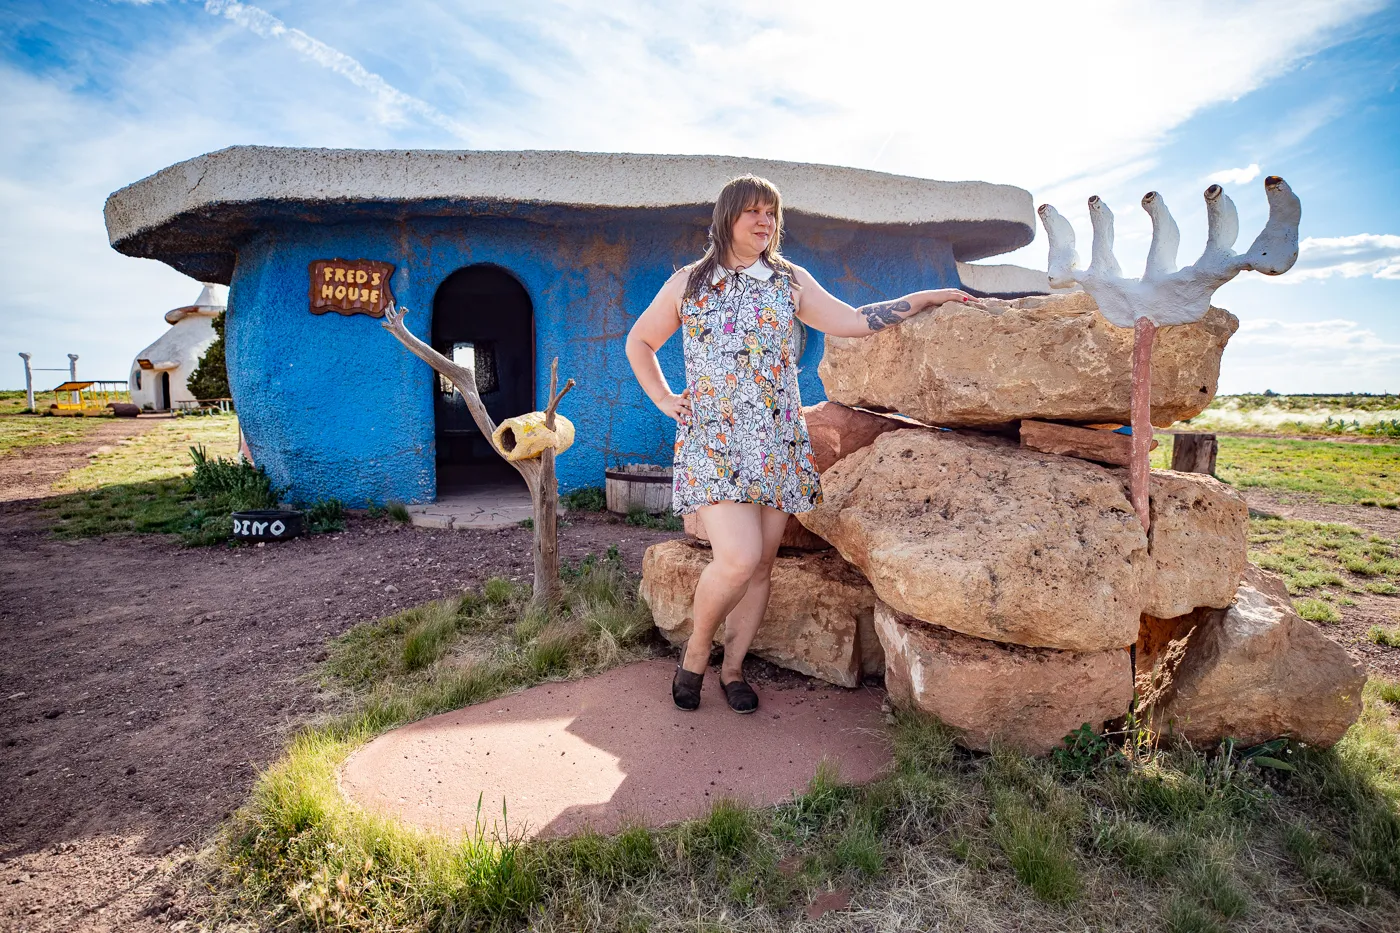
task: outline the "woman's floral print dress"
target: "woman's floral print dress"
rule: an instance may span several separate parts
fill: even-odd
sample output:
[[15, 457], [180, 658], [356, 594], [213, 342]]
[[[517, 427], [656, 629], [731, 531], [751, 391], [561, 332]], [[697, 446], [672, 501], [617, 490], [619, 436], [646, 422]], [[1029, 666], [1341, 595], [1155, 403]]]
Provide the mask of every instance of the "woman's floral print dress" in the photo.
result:
[[678, 425], [674, 451], [674, 512], [685, 515], [707, 504], [723, 501], [753, 502], [793, 514], [811, 510], [821, 502], [820, 482], [801, 406], [792, 337], [796, 315], [789, 276], [775, 272], [761, 260], [739, 273], [719, 270], [712, 286], [683, 301], [681, 315], [687, 384], [691, 394], [692, 418]]

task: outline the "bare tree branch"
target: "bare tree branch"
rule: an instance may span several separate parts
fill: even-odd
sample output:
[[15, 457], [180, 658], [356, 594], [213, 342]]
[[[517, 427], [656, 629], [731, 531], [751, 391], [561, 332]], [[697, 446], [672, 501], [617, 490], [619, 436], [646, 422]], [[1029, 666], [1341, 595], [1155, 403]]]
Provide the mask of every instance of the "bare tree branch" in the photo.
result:
[[[562, 599], [562, 584], [560, 580], [557, 531], [558, 488], [554, 465], [555, 449], [549, 446], [537, 458], [509, 461], [525, 480], [531, 497], [534, 529], [534, 599], [552, 607]], [[411, 352], [449, 380], [460, 391], [477, 426], [504, 459], [504, 452], [497, 449], [493, 436], [497, 428], [480, 398], [473, 369], [455, 363], [409, 332], [402, 320], [409, 309], [399, 309], [392, 303], [386, 308], [382, 325]], [[548, 405], [545, 411], [545, 427], [554, 431], [556, 410], [560, 400], [576, 383], [571, 377], [562, 389], [556, 392], [558, 377], [558, 357], [552, 361]]]

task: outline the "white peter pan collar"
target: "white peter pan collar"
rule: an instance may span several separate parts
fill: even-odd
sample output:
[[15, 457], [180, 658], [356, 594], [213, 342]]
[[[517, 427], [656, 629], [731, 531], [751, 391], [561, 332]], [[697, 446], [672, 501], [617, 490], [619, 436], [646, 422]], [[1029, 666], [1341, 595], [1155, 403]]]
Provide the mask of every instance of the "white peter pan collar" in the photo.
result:
[[[774, 272], [764, 261], [761, 256], [753, 264], [739, 271], [739, 274], [745, 275], [764, 283], [773, 277]], [[734, 274], [733, 270], [727, 269], [717, 262], [712, 279], [711, 285], [717, 284], [729, 275]]]

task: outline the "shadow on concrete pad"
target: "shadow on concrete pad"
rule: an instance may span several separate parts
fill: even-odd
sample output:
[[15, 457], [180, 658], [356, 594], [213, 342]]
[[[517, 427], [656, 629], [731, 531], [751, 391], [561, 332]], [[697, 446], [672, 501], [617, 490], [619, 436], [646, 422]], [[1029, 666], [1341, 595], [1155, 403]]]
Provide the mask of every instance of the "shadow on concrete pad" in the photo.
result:
[[773, 805], [806, 788], [821, 760], [830, 760], [844, 782], [865, 783], [883, 773], [892, 763], [891, 743], [881, 710], [882, 690], [809, 685], [782, 689], [759, 687], [762, 706], [756, 714], [741, 717], [727, 709], [715, 670], [707, 673], [701, 709], [688, 713], [674, 708], [669, 692], [675, 662], [648, 659], [582, 681], [541, 685], [518, 694], [426, 719], [381, 735], [352, 755], [342, 768], [340, 786], [353, 802], [421, 828], [457, 835], [477, 828], [533, 836], [566, 836], [589, 826], [605, 835], [635, 822], [653, 826], [703, 816], [718, 798], [732, 798], [748, 805]]

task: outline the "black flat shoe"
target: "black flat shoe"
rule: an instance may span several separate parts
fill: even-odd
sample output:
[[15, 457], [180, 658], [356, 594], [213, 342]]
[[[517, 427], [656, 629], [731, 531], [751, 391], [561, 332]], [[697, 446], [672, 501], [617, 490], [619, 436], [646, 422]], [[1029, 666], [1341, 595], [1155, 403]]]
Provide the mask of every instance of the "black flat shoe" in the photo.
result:
[[744, 714], [750, 714], [756, 711], [759, 705], [758, 695], [745, 680], [741, 679], [727, 683], [720, 681], [730, 709], [737, 713]]
[[677, 708], [687, 711], [695, 711], [700, 704], [704, 673], [693, 673], [686, 670], [678, 663], [672, 686], [673, 700]]

